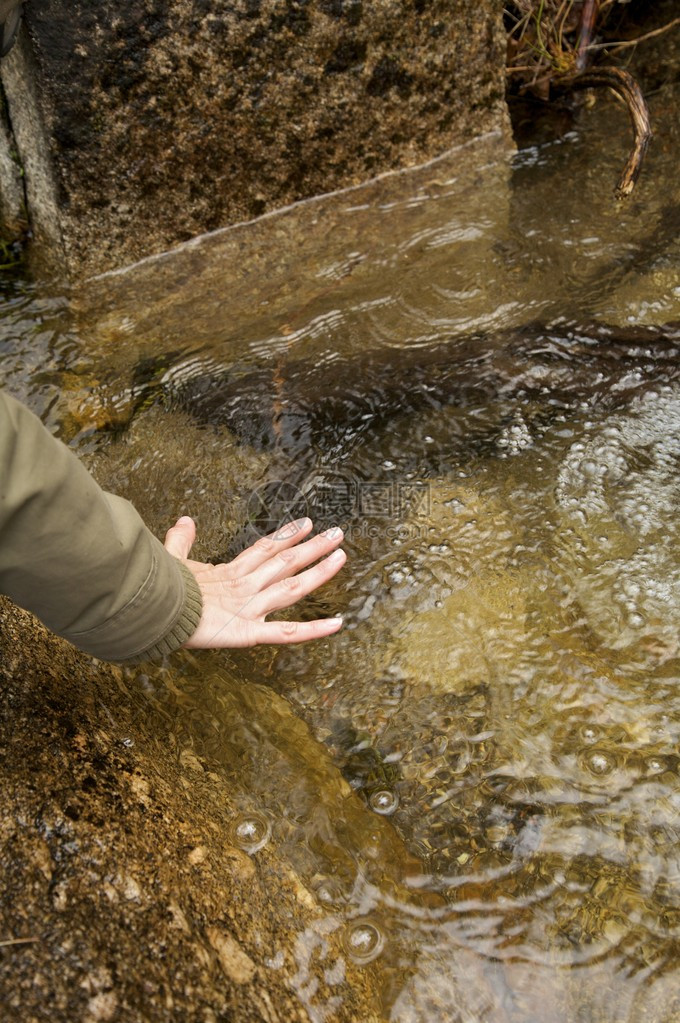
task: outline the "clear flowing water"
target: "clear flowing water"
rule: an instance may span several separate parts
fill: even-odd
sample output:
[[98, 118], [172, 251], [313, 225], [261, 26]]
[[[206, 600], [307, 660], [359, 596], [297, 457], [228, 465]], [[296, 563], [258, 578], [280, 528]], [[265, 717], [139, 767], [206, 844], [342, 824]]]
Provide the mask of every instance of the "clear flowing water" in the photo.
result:
[[[349, 562], [341, 577], [307, 602], [302, 614], [345, 613], [343, 633], [310, 647], [174, 656], [164, 667], [131, 672], [140, 709], [178, 751], [229, 778], [242, 803], [233, 838], [254, 854], [267, 841], [293, 866], [324, 914], [296, 950], [300, 997], [314, 1018], [333, 1020], [333, 1006], [315, 1001], [311, 966], [324, 963], [324, 935], [341, 931], [346, 955], [376, 972], [386, 1020], [529, 1023], [535, 1021], [669, 1021], [680, 1019], [680, 712], [678, 642], [680, 631], [680, 397], [675, 358], [649, 334], [617, 359], [617, 331], [680, 321], [677, 83], [668, 80], [651, 99], [657, 134], [638, 192], [625, 207], [614, 204], [610, 193], [629, 138], [626, 117], [603, 99], [564, 137], [522, 150], [510, 167], [494, 150], [462, 151], [414, 174], [398, 176], [200, 240], [179, 251], [92, 282], [70, 302], [22, 282], [6, 283], [0, 340], [4, 380], [77, 449], [104, 485], [130, 497], [159, 534], [182, 512], [198, 518], [201, 556], [216, 556], [252, 532], [282, 481], [325, 520], [339, 518], [346, 527]], [[236, 380], [258, 392], [250, 422], [270, 419], [271, 437], [241, 428], [224, 393]], [[282, 377], [295, 385], [294, 444], [287, 447], [276, 424], [290, 394], [277, 388]], [[442, 344], [450, 351], [451, 377], [437, 367], [423, 380], [414, 369]], [[200, 416], [182, 387], [199, 377], [210, 400]], [[308, 423], [333, 389], [346, 397], [312, 429]], [[658, 333], [678, 344], [678, 325]], [[342, 409], [361, 416], [348, 428]], [[368, 353], [373, 391], [362, 371]]]

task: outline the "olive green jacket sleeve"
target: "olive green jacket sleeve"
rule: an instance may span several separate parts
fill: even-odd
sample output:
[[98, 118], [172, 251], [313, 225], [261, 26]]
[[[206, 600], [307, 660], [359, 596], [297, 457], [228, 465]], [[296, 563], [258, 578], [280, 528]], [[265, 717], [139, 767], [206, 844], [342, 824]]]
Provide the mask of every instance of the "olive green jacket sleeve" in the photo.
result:
[[41, 619], [46, 625], [81, 649], [102, 659], [112, 661], [139, 660], [175, 650], [194, 632], [201, 614], [201, 594], [193, 576], [180, 561], [171, 556], [150, 532], [130, 503], [102, 490], [71, 451], [48, 432], [36, 416], [0, 390], [0, 591]]

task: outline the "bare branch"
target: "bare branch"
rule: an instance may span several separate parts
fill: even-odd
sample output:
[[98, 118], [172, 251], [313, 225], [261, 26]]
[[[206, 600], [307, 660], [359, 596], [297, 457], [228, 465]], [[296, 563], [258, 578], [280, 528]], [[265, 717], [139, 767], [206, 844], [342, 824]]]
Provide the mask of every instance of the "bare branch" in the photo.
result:
[[660, 35], [668, 31], [677, 25], [680, 25], [680, 16], [667, 24], [657, 29], [644, 34], [631, 40], [596, 44], [592, 44], [587, 47], [588, 52], [591, 52], [608, 49], [613, 51], [635, 46], [639, 43]]
[[648, 109], [641, 90], [634, 78], [627, 72], [621, 69], [608, 67], [590, 69], [573, 76], [563, 78], [553, 84], [558, 88], [575, 89], [595, 87], [608, 87], [624, 100], [630, 116], [634, 135], [634, 144], [620, 177], [615, 191], [618, 198], [626, 197], [631, 194], [639, 175], [645, 154], [652, 137], [652, 132]]

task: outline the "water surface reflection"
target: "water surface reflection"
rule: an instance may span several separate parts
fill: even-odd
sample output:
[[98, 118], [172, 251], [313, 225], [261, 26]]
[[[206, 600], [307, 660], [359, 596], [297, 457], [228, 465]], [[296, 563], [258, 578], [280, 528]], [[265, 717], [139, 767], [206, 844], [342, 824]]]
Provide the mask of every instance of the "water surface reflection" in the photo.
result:
[[[317, 930], [299, 937], [299, 997], [318, 1019], [332, 1019], [332, 1006], [315, 1005], [309, 964], [323, 958], [324, 934], [340, 933], [346, 954], [379, 976], [384, 1018], [401, 1021], [669, 1021], [679, 1018], [680, 826], [678, 647], [680, 616], [679, 476], [680, 392], [677, 383], [676, 326], [621, 353], [619, 328], [680, 320], [675, 180], [678, 128], [673, 119], [661, 120], [645, 181], [668, 181], [668, 190], [644, 186], [628, 208], [612, 208], [605, 195], [615, 157], [593, 145], [607, 111], [561, 141], [521, 154], [512, 173], [496, 159], [471, 171], [460, 154], [423, 175], [303, 207], [90, 284], [74, 325], [60, 301], [16, 290], [2, 320], [6, 380], [78, 446], [102, 482], [129, 496], [159, 533], [182, 511], [197, 515], [204, 557], [227, 550], [252, 512], [252, 493], [282, 479], [347, 524], [350, 562], [342, 577], [308, 602], [307, 614], [346, 612], [343, 634], [308, 648], [177, 656], [166, 667], [136, 672], [140, 713], [170, 721], [177, 756], [228, 777], [241, 801], [235, 832], [256, 856], [261, 840], [275, 846], [323, 913]], [[317, 395], [301, 412], [303, 427], [337, 374], [346, 382], [365, 354], [379, 351], [397, 383], [387, 413], [329, 435], [308, 433], [305, 447], [287, 448], [276, 429], [285, 396], [275, 385], [289, 373], [300, 395]], [[244, 436], [228, 418], [198, 412], [196, 397], [180, 400], [183, 383], [201, 377], [210, 397], [244, 389], [254, 373], [269, 381], [259, 392], [272, 436]], [[404, 376], [441, 345], [451, 345], [451, 368]], [[547, 327], [530, 359], [520, 345], [509, 359], [508, 337], [524, 342], [538, 319]], [[467, 381], [451, 401], [440, 397], [452, 366]], [[679, 88], [669, 84], [655, 99], [661, 114]], [[356, 370], [356, 398], [366, 399], [366, 374]], [[612, 119], [613, 139], [628, 128]]]

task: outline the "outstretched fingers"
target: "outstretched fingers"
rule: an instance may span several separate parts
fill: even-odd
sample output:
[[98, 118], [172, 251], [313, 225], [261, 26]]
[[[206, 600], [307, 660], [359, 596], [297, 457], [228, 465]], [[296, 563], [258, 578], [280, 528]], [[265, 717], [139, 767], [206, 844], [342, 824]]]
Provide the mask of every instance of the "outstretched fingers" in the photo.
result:
[[308, 622], [288, 621], [264, 622], [259, 625], [255, 642], [259, 644], [288, 644], [305, 642], [334, 634], [341, 628], [344, 620], [340, 617], [321, 619]]
[[269, 583], [249, 600], [251, 614], [256, 617], [263, 617], [272, 612], [289, 607], [327, 582], [341, 569], [347, 559], [344, 550], [335, 550], [316, 565], [299, 574], [289, 575], [277, 581]]
[[241, 577], [256, 571], [262, 565], [270, 561], [283, 551], [287, 550], [296, 545], [310, 533], [313, 527], [312, 520], [306, 517], [295, 521], [286, 523], [274, 532], [262, 537], [241, 553], [229, 563], [230, 572]]
[[259, 540], [230, 563], [214, 565], [188, 560], [196, 533], [195, 523], [189, 516], [182, 516], [166, 534], [165, 545], [167, 551], [184, 562], [198, 583], [203, 603], [201, 618], [195, 631], [185, 644], [189, 648], [216, 648], [251, 646], [264, 643], [298, 643], [331, 635], [342, 626], [342, 618], [319, 619], [311, 622], [265, 621], [267, 615], [289, 607], [327, 582], [337, 573], [346, 561], [346, 554], [339, 546], [344, 536], [339, 528], [330, 529], [302, 543], [314, 527], [308, 517], [289, 523], [274, 533]]
[[292, 577], [339, 547], [343, 539], [343, 531], [336, 527], [319, 534], [303, 543], [278, 550], [267, 560], [249, 574], [248, 585], [252, 592], [262, 591], [280, 581]]

